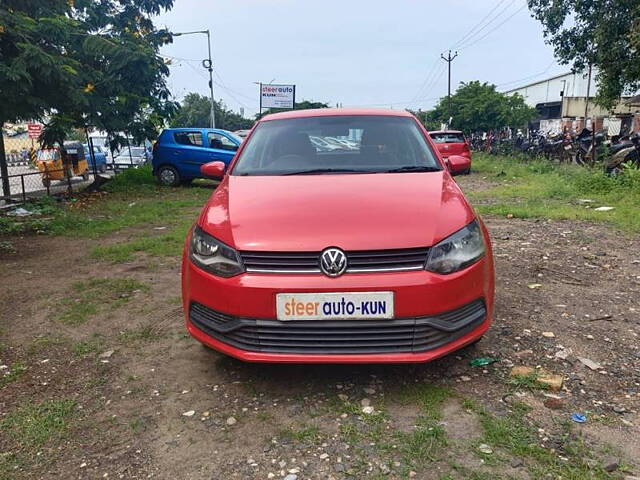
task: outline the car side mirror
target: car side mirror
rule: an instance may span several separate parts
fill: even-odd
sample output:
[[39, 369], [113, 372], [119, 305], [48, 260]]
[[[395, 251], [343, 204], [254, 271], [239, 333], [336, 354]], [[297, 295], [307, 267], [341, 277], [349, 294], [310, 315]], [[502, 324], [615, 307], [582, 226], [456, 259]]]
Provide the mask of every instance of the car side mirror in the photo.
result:
[[471, 160], [464, 156], [457, 155], [453, 155], [448, 157], [445, 161], [448, 169], [452, 176], [461, 175], [459, 174], [468, 173], [471, 167]]
[[206, 177], [216, 179], [221, 179], [224, 175], [226, 167], [225, 163], [220, 161], [214, 161], [201, 165], [200, 170], [201, 174]]

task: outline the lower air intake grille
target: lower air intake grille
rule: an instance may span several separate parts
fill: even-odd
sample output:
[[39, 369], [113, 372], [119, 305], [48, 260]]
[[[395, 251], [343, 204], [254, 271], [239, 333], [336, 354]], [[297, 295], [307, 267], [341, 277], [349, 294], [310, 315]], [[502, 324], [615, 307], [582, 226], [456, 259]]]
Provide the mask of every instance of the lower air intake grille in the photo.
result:
[[277, 353], [332, 354], [414, 353], [427, 351], [444, 345], [476, 328], [486, 319], [486, 307], [483, 300], [477, 300], [458, 309], [434, 316], [398, 319], [393, 320], [285, 321], [242, 318], [223, 314], [197, 303], [192, 303], [190, 309], [190, 320], [196, 327], [217, 340], [247, 351]]

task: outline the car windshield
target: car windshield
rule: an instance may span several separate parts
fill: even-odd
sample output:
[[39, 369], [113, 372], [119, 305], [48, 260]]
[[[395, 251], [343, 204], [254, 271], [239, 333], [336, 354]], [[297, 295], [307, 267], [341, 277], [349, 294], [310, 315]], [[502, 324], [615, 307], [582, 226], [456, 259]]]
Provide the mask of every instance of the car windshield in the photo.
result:
[[464, 143], [465, 141], [464, 135], [461, 133], [452, 133], [448, 132], [446, 133], [431, 133], [430, 135], [435, 143]]
[[374, 115], [362, 116], [331, 116], [296, 118], [266, 121], [258, 125], [241, 154], [231, 175], [275, 175], [394, 172], [437, 171], [442, 169], [415, 120], [409, 117]]

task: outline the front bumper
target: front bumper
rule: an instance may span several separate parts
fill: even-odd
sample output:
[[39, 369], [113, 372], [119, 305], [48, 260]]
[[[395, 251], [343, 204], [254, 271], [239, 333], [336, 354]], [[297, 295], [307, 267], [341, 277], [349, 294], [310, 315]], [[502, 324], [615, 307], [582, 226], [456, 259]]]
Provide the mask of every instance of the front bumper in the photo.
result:
[[[465, 270], [445, 276], [424, 271], [366, 274], [346, 274], [335, 279], [315, 274], [243, 274], [226, 279], [213, 276], [193, 265], [185, 255], [183, 259], [183, 303], [188, 331], [196, 339], [214, 349], [243, 361], [285, 363], [388, 363], [423, 362], [435, 359], [463, 347], [481, 337], [489, 327], [493, 313], [493, 265], [489, 251], [483, 259]], [[276, 321], [276, 294], [300, 292], [354, 292], [359, 291], [394, 291], [395, 320], [309, 321]]]

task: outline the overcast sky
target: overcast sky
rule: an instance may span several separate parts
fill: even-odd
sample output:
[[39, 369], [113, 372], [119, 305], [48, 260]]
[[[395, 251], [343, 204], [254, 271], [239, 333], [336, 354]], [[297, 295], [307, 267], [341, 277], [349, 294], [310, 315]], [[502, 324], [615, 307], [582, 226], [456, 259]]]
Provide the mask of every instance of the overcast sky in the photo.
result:
[[[431, 107], [447, 90], [446, 63], [438, 58], [450, 47], [460, 53], [452, 64], [452, 91], [462, 81], [481, 80], [496, 84], [503, 90], [570, 70], [554, 62], [552, 49], [544, 43], [541, 25], [530, 16], [523, 0], [339, 0], [176, 0], [173, 9], [157, 18], [157, 26], [165, 26], [174, 32], [209, 29], [212, 33], [215, 96], [237, 111], [244, 106], [246, 116], [256, 113], [259, 105], [258, 87], [253, 81], [297, 84], [297, 100], [325, 101], [334, 106], [338, 101], [345, 106], [373, 106], [414, 109]], [[163, 48], [161, 54], [173, 57], [169, 85], [178, 100], [191, 91], [208, 94], [207, 72], [199, 63], [207, 55], [205, 35], [175, 37], [174, 43]]]

